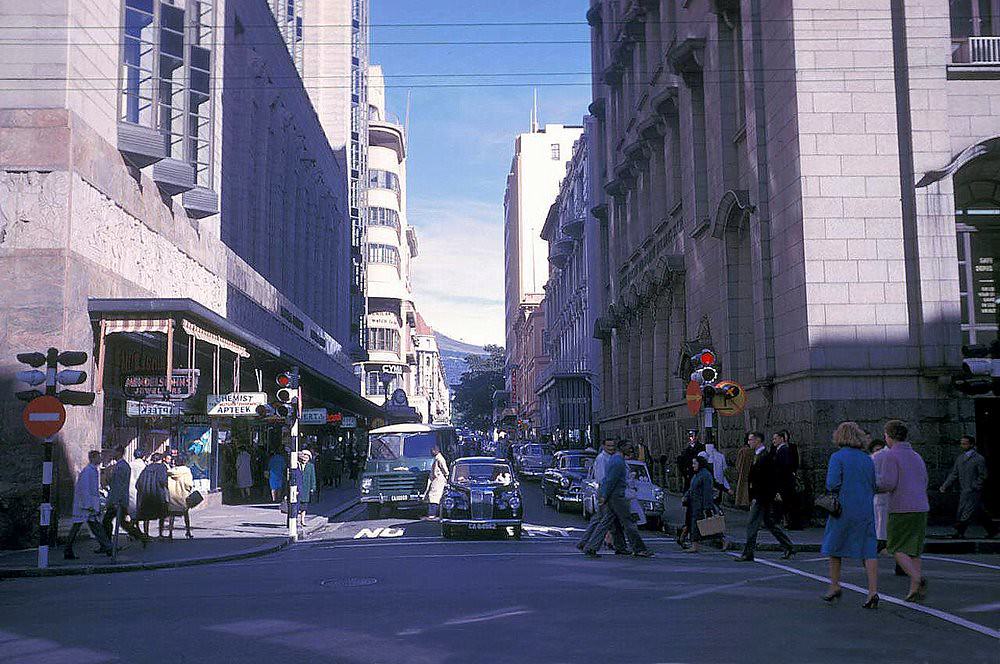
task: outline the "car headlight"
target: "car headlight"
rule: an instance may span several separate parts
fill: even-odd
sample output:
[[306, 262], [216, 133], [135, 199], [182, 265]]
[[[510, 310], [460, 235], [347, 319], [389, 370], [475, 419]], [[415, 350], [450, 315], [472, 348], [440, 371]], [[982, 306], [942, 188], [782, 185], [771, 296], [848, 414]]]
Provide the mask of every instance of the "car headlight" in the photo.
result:
[[372, 477], [365, 477], [367, 478], [362, 478], [361, 483], [361, 491], [367, 492], [371, 490], [373, 483]]
[[560, 483], [563, 488], [569, 488], [571, 485], [571, 480], [568, 478], [563, 478]]
[[443, 506], [448, 510], [452, 510], [455, 506], [455, 500], [450, 496], [443, 499]]
[[511, 508], [515, 510], [519, 508], [521, 504], [520, 498], [516, 495], [512, 495], [509, 500], [509, 504]]

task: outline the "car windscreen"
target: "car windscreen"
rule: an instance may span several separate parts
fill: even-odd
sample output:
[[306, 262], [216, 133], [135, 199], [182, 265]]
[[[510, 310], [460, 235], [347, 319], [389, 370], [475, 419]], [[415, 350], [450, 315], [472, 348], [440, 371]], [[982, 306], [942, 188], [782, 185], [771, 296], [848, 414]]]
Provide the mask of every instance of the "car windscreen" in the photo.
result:
[[593, 462], [593, 458], [588, 456], [568, 456], [564, 458], [562, 466], [563, 468], [572, 469], [585, 470], [589, 469]]
[[501, 485], [509, 485], [513, 482], [511, 469], [507, 464], [483, 462], [476, 463], [455, 463], [452, 469], [451, 481], [458, 484], [479, 483], [491, 483]]
[[531, 456], [535, 456], [552, 455], [552, 449], [537, 444], [533, 444], [525, 447], [521, 452], [522, 455]]
[[438, 436], [433, 432], [417, 432], [410, 433], [372, 435], [370, 439], [369, 460], [393, 460], [401, 458], [433, 458], [431, 450], [438, 442]]
[[629, 478], [639, 481], [647, 482], [651, 481], [649, 476], [647, 467], [643, 464], [633, 464], [629, 463], [628, 468]]

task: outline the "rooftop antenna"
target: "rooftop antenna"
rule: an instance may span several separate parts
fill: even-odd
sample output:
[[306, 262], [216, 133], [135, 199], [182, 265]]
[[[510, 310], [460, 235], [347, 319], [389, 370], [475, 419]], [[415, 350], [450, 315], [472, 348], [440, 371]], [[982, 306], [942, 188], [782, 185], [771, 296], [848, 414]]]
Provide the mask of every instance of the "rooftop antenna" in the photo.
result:
[[538, 118], [537, 95], [537, 87], [533, 91], [533, 103], [531, 116], [530, 129], [532, 133], [538, 132]]

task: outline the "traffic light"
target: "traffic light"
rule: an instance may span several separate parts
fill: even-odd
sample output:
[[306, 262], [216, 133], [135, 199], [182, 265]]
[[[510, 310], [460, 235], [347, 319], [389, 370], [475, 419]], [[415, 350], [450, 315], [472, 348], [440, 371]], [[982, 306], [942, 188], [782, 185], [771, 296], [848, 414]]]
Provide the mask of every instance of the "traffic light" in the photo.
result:
[[972, 395], [983, 394], [992, 391], [994, 395], [1000, 396], [1000, 340], [995, 340], [990, 347], [982, 344], [966, 345], [962, 347], [963, 360], [961, 374], [953, 378], [953, 386], [964, 394]]
[[280, 374], [276, 377], [276, 383], [279, 387], [277, 394], [278, 401], [287, 404], [297, 400], [299, 387], [300, 386], [298, 369], [297, 367]]
[[[78, 351], [60, 351], [51, 347], [46, 353], [34, 352], [22, 353], [15, 355], [18, 361], [33, 367], [33, 369], [16, 372], [17, 380], [32, 386], [45, 386], [44, 392], [37, 389], [24, 390], [14, 393], [17, 399], [27, 401], [46, 394], [54, 396], [66, 405], [92, 405], [95, 399], [95, 393], [75, 390], [66, 390], [56, 391], [58, 385], [79, 385], [86, 381], [88, 375], [85, 371], [69, 369], [58, 370], [59, 365], [68, 366], [78, 366], [87, 362], [88, 356], [86, 352]], [[45, 370], [39, 370], [44, 364]]]
[[[717, 366], [717, 356], [713, 350], [705, 348], [690, 358], [692, 365], [696, 367], [695, 371], [691, 375], [690, 379], [704, 386], [711, 386], [719, 379], [719, 371]], [[705, 397], [709, 396], [706, 391]], [[714, 389], [712, 393], [714, 396]]]

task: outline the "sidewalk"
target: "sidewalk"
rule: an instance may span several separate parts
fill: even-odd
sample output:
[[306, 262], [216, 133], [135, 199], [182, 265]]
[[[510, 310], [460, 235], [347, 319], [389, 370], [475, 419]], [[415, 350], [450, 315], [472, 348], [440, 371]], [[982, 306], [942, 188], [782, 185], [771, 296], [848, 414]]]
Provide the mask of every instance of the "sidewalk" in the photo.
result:
[[[929, 553], [970, 554], [989, 554], [1000, 553], [1000, 538], [991, 540], [983, 539], [951, 539], [952, 527], [928, 526], [925, 551]], [[741, 551], [745, 543], [746, 526], [749, 519], [748, 511], [729, 506], [724, 508], [726, 520], [726, 533], [730, 549], [737, 552]], [[823, 538], [824, 528], [814, 527], [801, 530], [786, 530], [799, 552], [819, 552]], [[665, 504], [664, 521], [667, 532], [675, 535], [683, 524], [685, 509], [682, 505], [680, 495], [666, 494], [664, 500]], [[780, 547], [769, 531], [763, 528], [759, 532], [757, 549], [761, 551], [782, 551]]]
[[[107, 556], [92, 552], [96, 547], [94, 540], [83, 536], [87, 529], [83, 528], [74, 548], [79, 560], [67, 561], [63, 559], [61, 546], [49, 550], [49, 567], [43, 570], [37, 569], [37, 550], [0, 551], [0, 578], [123, 572], [205, 564], [268, 554], [280, 550], [289, 544], [286, 515], [280, 512], [277, 504], [248, 504], [244, 505], [220, 505], [192, 511], [191, 516], [193, 539], [186, 539], [182, 516], [175, 518], [174, 540], [156, 540], [157, 523], [150, 524], [150, 534], [154, 538], [145, 549], [137, 542], [132, 542], [124, 549], [119, 551], [116, 564]], [[335, 517], [358, 503], [358, 489], [345, 482], [341, 487], [324, 489], [318, 502], [307, 513], [305, 532], [299, 531], [300, 540], [316, 536]]]

